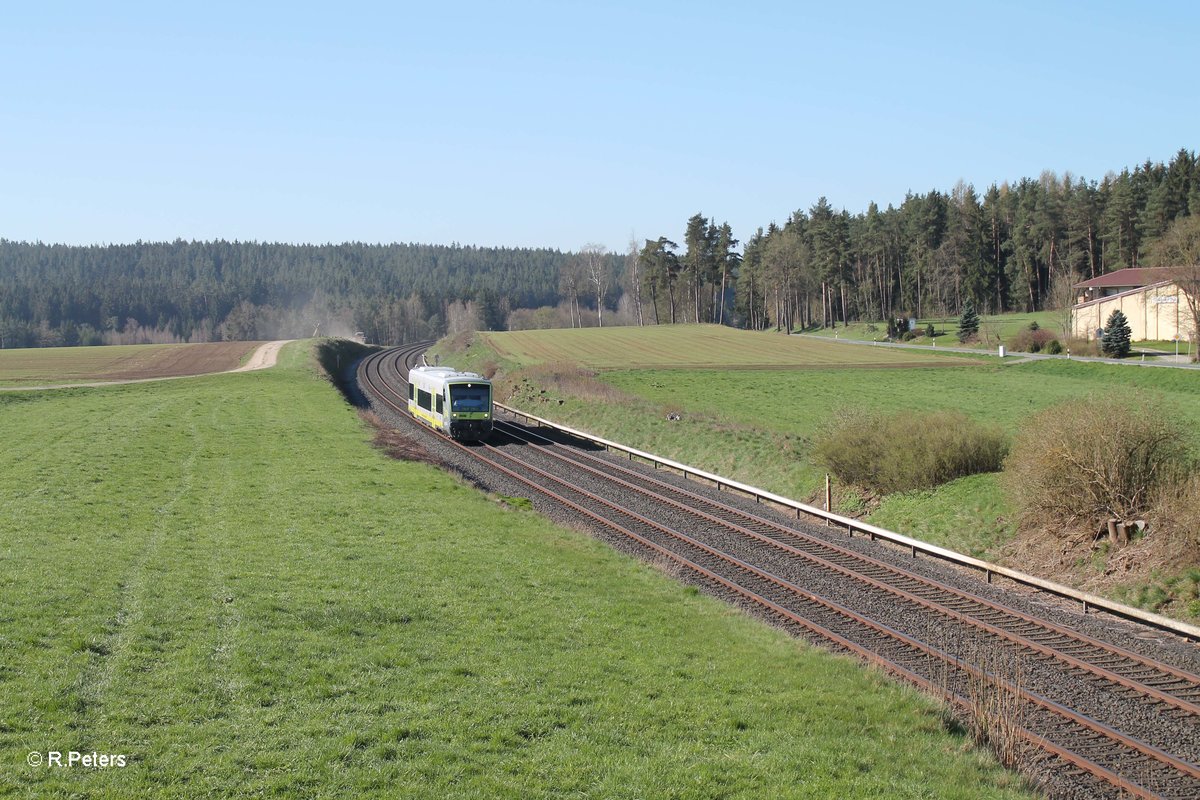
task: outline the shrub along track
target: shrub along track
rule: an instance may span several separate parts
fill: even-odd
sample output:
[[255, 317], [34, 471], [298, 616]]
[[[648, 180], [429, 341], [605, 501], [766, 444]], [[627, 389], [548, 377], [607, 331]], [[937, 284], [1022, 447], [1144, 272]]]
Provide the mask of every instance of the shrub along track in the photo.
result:
[[[1113, 629], [1019, 600], [942, 565], [908, 559], [865, 540], [831, 542], [832, 530], [774, 518], [743, 500], [682, 483], [679, 479], [534, 432], [498, 419], [493, 444], [465, 447], [440, 437], [429, 444], [476, 482], [499, 493], [527, 495], [545, 513], [599, 535], [801, 635], [853, 653], [943, 697], [963, 710], [1009, 760], [1041, 751], [1052, 755], [1038, 769], [1055, 795], [1070, 796], [1200, 797], [1200, 672], [1194, 647], [1181, 643], [1154, 645], [1134, 638], [1122, 647], [1107, 640], [1129, 636], [1135, 626], [1117, 622]], [[388, 350], [365, 359], [359, 367], [359, 381], [380, 416], [434, 435], [407, 415], [406, 369], [422, 348]]]

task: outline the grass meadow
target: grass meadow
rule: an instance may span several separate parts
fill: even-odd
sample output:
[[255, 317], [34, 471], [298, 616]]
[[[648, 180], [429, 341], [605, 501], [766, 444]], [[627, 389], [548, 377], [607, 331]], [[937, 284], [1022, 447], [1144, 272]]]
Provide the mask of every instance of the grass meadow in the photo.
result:
[[[1177, 412], [1188, 430], [1200, 431], [1200, 374], [1186, 370], [1152, 369], [1062, 360], [1024, 361], [958, 357], [923, 351], [845, 346], [816, 339], [702, 326], [656, 327], [482, 334], [462, 356], [445, 355], [448, 364], [459, 358], [472, 366], [494, 360], [518, 379], [509, 389], [517, 406], [620, 441], [790, 496], [815, 499], [825, 474], [810, 458], [810, 440], [835, 414], [852, 408], [893, 413], [902, 409], [955, 410], [1015, 433], [1029, 415], [1056, 403], [1073, 401], [1115, 386], [1161, 395]], [[980, 556], [1013, 534], [1013, 512], [995, 473], [965, 478], [931, 490], [883, 497], [869, 518], [873, 522], [934, 543]], [[563, 382], [553, 374], [573, 362], [598, 371], [594, 378]], [[546, 394], [527, 390], [520, 377], [530, 377], [530, 386], [549, 383]], [[841, 511], [862, 511], [852, 496]], [[763, 364], [760, 369], [745, 370], [746, 361]], [[666, 419], [672, 411], [682, 416], [676, 421]]]
[[857, 348], [851, 351], [836, 344], [759, 332], [743, 332], [715, 325], [679, 325], [646, 327], [614, 327], [599, 329], [534, 330], [479, 334], [501, 358], [525, 365], [570, 363], [597, 370], [717, 369], [722, 370], [827, 368], [833, 366], [872, 368], [887, 367], [896, 368], [947, 364], [935, 354], [886, 348]]
[[[259, 372], [97, 389], [0, 394], [0, 693], [0, 797], [420, 797], [429, 798], [650, 797], [657, 798], [864, 797], [961, 798], [1025, 796], [1019, 780], [946, 728], [935, 704], [853, 662], [815, 650], [581, 534], [494, 501], [430, 466], [390, 460], [369, 447], [370, 431], [315, 370], [306, 344], [285, 347], [279, 367]], [[125, 754], [129, 765], [99, 769], [28, 766], [28, 754], [53, 750]]]
[[[1040, 328], [1052, 331], [1065, 342], [1064, 326], [1069, 322], [1069, 318], [1063, 310], [1044, 311], [990, 315], [980, 315], [981, 326], [978, 341], [965, 345], [958, 341], [958, 316], [918, 318], [917, 329], [920, 333], [931, 323], [934, 327], [935, 336], [931, 339], [922, 335], [912, 343], [929, 345], [935, 342], [938, 346], [969, 347], [990, 351], [994, 349], [997, 338], [1002, 344], [1035, 321]], [[884, 340], [888, 334], [886, 322], [854, 322], [848, 325], [840, 325], [836, 328], [816, 328], [805, 332], [814, 336], [862, 341]]]
[[[1059, 309], [1050, 311], [1022, 312], [980, 316], [981, 324], [977, 340], [966, 344], [958, 342], [958, 317], [930, 317], [917, 319], [917, 332], [923, 332], [928, 325], [933, 325], [935, 334], [932, 338], [922, 335], [912, 340], [911, 344], [969, 348], [989, 353], [993, 352], [998, 344], [1009, 344], [1014, 337], [1034, 323], [1053, 334], [1064, 347], [1069, 347], [1069, 315], [1067, 310]], [[883, 341], [887, 334], [886, 322], [855, 322], [835, 328], [816, 328], [802, 331], [809, 336], [854, 341]], [[1157, 352], [1166, 355], [1190, 355], [1189, 341], [1139, 341], [1134, 343], [1134, 352], [1154, 356]]]

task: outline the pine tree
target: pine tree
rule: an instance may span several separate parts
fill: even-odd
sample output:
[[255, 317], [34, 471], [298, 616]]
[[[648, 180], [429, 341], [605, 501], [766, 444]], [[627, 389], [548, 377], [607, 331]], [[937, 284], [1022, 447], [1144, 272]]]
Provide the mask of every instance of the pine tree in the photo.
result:
[[1129, 355], [1131, 347], [1131, 329], [1125, 316], [1120, 309], [1115, 309], [1110, 316], [1104, 329], [1101, 345], [1103, 353], [1107, 356], [1115, 358], [1122, 358]]
[[968, 299], [964, 305], [959, 322], [958, 338], [960, 342], [965, 343], [974, 337], [978, 332], [980, 324], [980, 320], [972, 302]]

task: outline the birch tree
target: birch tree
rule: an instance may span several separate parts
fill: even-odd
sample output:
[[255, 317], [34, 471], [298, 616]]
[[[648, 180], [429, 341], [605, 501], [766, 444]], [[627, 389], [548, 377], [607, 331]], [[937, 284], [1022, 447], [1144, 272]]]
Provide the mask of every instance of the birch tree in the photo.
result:
[[598, 327], [603, 327], [603, 317], [604, 299], [611, 279], [608, 267], [608, 253], [607, 248], [600, 244], [589, 243], [582, 249], [580, 257], [584, 274], [589, 284], [595, 293]]

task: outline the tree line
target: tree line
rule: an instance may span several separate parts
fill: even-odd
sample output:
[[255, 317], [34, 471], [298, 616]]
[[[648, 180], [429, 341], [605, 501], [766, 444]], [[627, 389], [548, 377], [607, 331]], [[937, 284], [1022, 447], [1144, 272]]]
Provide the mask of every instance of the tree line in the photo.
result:
[[313, 245], [216, 241], [74, 246], [0, 240], [0, 347], [21, 347], [111, 343], [172, 342], [310, 336], [320, 323], [319, 333], [364, 331], [372, 341], [398, 342], [440, 335], [459, 306], [468, 303], [480, 326], [502, 329], [511, 308], [557, 304], [557, 277], [564, 262], [572, 256], [553, 249], [488, 248], [456, 245], [382, 244], [357, 243]]
[[73, 246], [0, 240], [0, 347], [270, 338], [364, 331], [371, 341], [389, 343], [432, 337], [459, 330], [703, 322], [783, 330], [903, 316], [957, 315], [968, 302], [984, 314], [1068, 306], [1074, 282], [1157, 259], [1191, 259], [1193, 235], [1178, 230], [1182, 220], [1200, 220], [1200, 159], [1183, 148], [1168, 163], [1147, 162], [1096, 181], [1053, 173], [990, 186], [981, 194], [969, 184], [907, 196], [898, 207], [872, 204], [861, 214], [833, 208], [825, 197], [739, 242], [729, 224], [697, 213], [687, 220], [681, 245], [664, 236], [632, 242], [623, 254], [590, 243], [574, 253], [550, 249], [359, 243], [312, 245], [225, 241]]
[[[899, 207], [871, 204], [862, 214], [834, 209], [824, 196], [809, 208], [794, 211], [782, 225], [772, 223], [749, 237], [739, 258], [721, 243], [732, 238], [725, 225], [714, 240], [715, 225], [698, 215], [688, 221], [684, 254], [666, 236], [647, 240], [627, 269], [652, 322], [677, 321], [681, 292], [696, 301], [683, 320], [730, 320], [749, 328], [827, 326], [858, 319], [881, 320], [899, 316], [955, 315], [969, 302], [986, 314], [1060, 307], [1073, 303], [1072, 284], [1121, 268], [1140, 266], [1177, 221], [1200, 213], [1200, 159], [1182, 148], [1168, 164], [1148, 162], [1097, 181], [1049, 173], [1012, 183], [992, 184], [981, 196], [972, 185], [960, 183], [950, 190], [907, 195]], [[733, 287], [733, 317], [725, 316], [724, 301], [727, 288]], [[700, 303], [701, 287], [712, 290], [712, 299]]]

